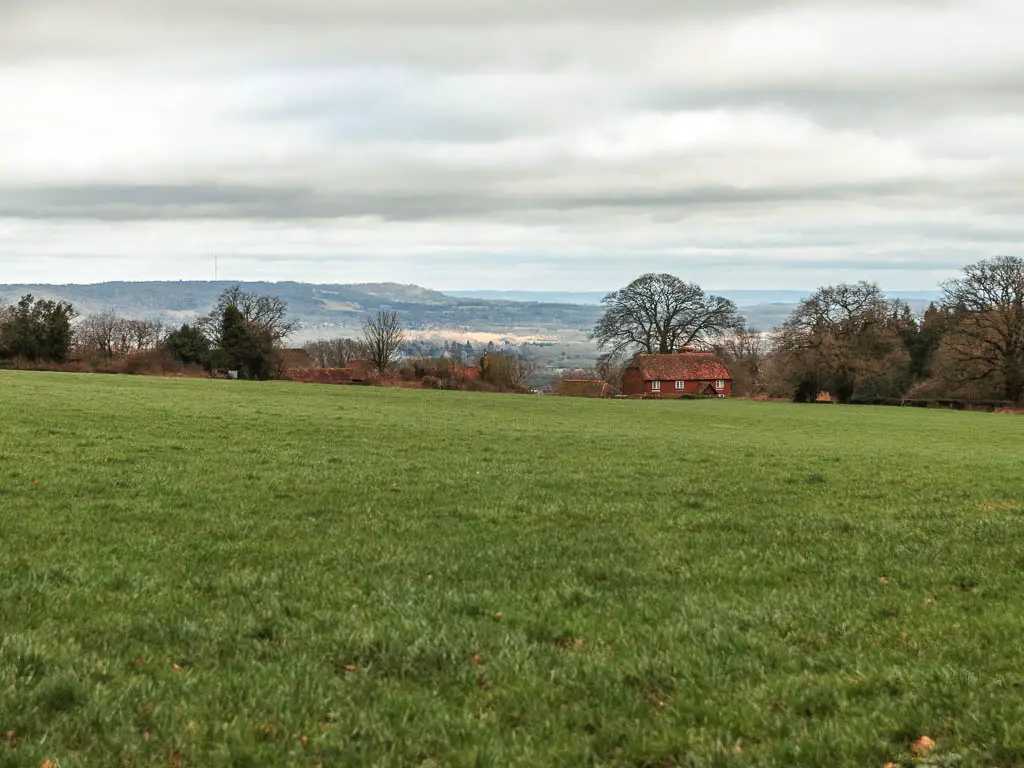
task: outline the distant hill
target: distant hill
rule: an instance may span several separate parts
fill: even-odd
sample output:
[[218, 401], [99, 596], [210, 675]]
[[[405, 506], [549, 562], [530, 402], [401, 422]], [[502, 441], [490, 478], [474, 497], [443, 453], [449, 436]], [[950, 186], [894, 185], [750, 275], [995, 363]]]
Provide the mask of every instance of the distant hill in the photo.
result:
[[[378, 309], [395, 310], [412, 331], [453, 330], [567, 337], [583, 340], [601, 314], [599, 302], [606, 292], [495, 291], [490, 290], [441, 292], [414, 285], [393, 283], [325, 284], [249, 282], [240, 284], [246, 291], [277, 296], [288, 302], [291, 315], [304, 327], [303, 337], [334, 334], [334, 329], [354, 329]], [[0, 301], [13, 302], [25, 294], [71, 301], [82, 315], [111, 310], [128, 317], [161, 319], [172, 324], [189, 321], [210, 311], [221, 291], [237, 283], [225, 282], [113, 282], [84, 285], [0, 285]], [[766, 331], [783, 321], [808, 291], [737, 290], [716, 292], [735, 301], [750, 324]], [[940, 295], [935, 292], [895, 292], [919, 312]]]
[[[762, 330], [768, 330], [780, 324], [787, 318], [798, 303], [814, 291], [807, 290], [724, 290], [709, 292], [728, 298], [736, 303], [749, 325]], [[448, 291], [448, 295], [464, 298], [476, 297], [485, 300], [499, 300], [525, 303], [540, 302], [565, 302], [597, 308], [602, 298], [608, 293], [604, 291], [588, 292], [508, 291], [482, 290], [478, 291]], [[904, 299], [913, 311], [920, 313], [932, 302], [942, 297], [939, 291], [896, 291], [889, 293], [891, 297]]]
[[[597, 305], [610, 291], [570, 292], [542, 291], [515, 291], [480, 290], [476, 291], [445, 291], [447, 295], [466, 298], [478, 298], [488, 300], [501, 300], [519, 302], [546, 302], [569, 303], [585, 305]], [[735, 302], [738, 307], [759, 307], [765, 305], [785, 305], [792, 307], [814, 291], [807, 290], [711, 290], [710, 293], [723, 296]], [[929, 301], [939, 298], [942, 293], [935, 291], [891, 291], [890, 296], [902, 298], [908, 301]]]
[[[521, 302], [561, 302], [585, 305], [597, 305], [611, 291], [571, 292], [539, 291], [514, 291], [481, 290], [479, 291], [447, 291], [449, 295], [468, 298], [479, 298], [489, 300], [503, 300]], [[811, 292], [809, 291], [765, 291], [735, 290], [733, 291], [709, 291], [714, 294], [724, 296], [734, 301], [740, 307], [782, 303], [795, 304]]]
[[[557, 329], [590, 330], [599, 315], [599, 307], [557, 302], [522, 302], [456, 297], [416, 286], [392, 283], [336, 284], [319, 285], [289, 282], [245, 282], [239, 284], [246, 291], [277, 296], [288, 302], [291, 315], [306, 326], [356, 327], [369, 315], [381, 309], [399, 312], [408, 327], [415, 329], [453, 328], [479, 330], [515, 328], [547, 331]], [[184, 322], [209, 312], [224, 289], [236, 284], [232, 282], [110, 282], [88, 285], [0, 285], [0, 298], [12, 303], [25, 294], [70, 301], [82, 315], [111, 310], [128, 317], [157, 318], [170, 322]]]
[[475, 298], [492, 301], [505, 301], [539, 303], [566, 303], [582, 305], [597, 305], [608, 292], [604, 291], [595, 292], [519, 291], [480, 290], [456, 291], [444, 291], [448, 295], [461, 298]]

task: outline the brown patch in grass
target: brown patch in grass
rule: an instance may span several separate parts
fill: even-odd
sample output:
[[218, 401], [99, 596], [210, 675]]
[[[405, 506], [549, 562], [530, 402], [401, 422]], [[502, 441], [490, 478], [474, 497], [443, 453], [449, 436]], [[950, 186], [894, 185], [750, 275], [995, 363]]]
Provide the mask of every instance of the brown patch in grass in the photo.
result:
[[978, 507], [983, 511], [993, 511], [997, 510], [1006, 511], [1011, 511], [1016, 509], [1017, 505], [1015, 502], [1007, 500], [993, 500], [982, 502]]

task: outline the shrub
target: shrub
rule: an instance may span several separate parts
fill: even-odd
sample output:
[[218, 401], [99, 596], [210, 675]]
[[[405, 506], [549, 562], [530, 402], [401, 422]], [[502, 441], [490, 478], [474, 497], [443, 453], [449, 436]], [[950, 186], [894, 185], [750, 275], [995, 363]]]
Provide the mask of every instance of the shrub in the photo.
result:
[[456, 358], [444, 357], [436, 358], [422, 357], [407, 361], [398, 372], [400, 380], [406, 382], [420, 382], [424, 388], [449, 389], [465, 389], [466, 382], [475, 377], [475, 369], [470, 368]]
[[494, 387], [496, 391], [509, 392], [523, 392], [528, 391], [528, 386], [533, 378], [539, 373], [540, 368], [537, 362], [522, 356], [508, 353], [486, 353], [480, 360], [481, 379]]

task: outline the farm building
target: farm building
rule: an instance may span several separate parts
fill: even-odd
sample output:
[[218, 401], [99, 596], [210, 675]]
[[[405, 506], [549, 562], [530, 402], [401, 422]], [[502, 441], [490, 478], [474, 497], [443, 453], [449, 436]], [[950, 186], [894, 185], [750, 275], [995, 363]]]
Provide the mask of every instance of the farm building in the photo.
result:
[[623, 394], [629, 396], [670, 397], [686, 394], [726, 397], [731, 395], [732, 377], [726, 365], [712, 353], [684, 351], [671, 354], [638, 354], [628, 365], [623, 375]]
[[593, 398], [601, 398], [610, 397], [614, 394], [610, 385], [606, 382], [602, 380], [567, 380], [562, 381], [555, 391], [555, 394], [561, 396]]

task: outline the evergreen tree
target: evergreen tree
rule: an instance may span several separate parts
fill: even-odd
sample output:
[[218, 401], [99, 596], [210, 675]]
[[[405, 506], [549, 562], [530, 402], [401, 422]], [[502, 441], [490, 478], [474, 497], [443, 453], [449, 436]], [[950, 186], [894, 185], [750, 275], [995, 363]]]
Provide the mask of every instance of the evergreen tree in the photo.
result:
[[277, 362], [273, 336], [264, 329], [247, 322], [241, 311], [232, 304], [223, 310], [220, 332], [220, 346], [216, 356], [219, 367], [238, 371], [240, 378], [261, 380], [273, 377]]
[[249, 355], [249, 336], [244, 317], [239, 309], [233, 305], [229, 305], [223, 310], [221, 318], [220, 341], [221, 363], [230, 370], [237, 370], [242, 374], [247, 359]]
[[934, 358], [941, 344], [943, 337], [951, 323], [951, 317], [941, 308], [931, 303], [920, 320], [906, 325], [905, 341], [911, 360], [911, 372], [917, 381], [923, 381], [931, 377]]
[[171, 333], [164, 342], [165, 349], [176, 359], [185, 364], [194, 364], [209, 367], [211, 363], [211, 345], [207, 337], [199, 328], [185, 323], [180, 329]]
[[74, 336], [72, 325], [76, 312], [70, 303], [50, 300], [36, 299], [31, 295], [25, 295], [17, 305], [0, 312], [0, 358], [24, 358], [29, 360], [65, 363], [70, 357]]

